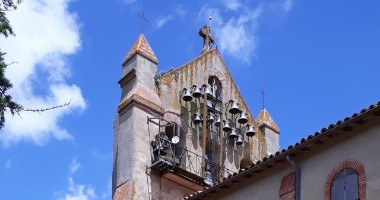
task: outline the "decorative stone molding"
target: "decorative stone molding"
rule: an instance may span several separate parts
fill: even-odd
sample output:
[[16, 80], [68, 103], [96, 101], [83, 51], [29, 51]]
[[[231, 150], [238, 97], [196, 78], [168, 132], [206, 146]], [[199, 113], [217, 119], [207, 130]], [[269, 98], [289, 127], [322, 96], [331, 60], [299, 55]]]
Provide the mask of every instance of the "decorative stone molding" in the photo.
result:
[[137, 70], [133, 69], [131, 71], [126, 74], [123, 78], [118, 81], [119, 84], [121, 88], [128, 84], [128, 83], [136, 77], [136, 71]]
[[341, 170], [347, 169], [351, 169], [357, 172], [358, 174], [358, 184], [359, 188], [358, 189], [359, 195], [359, 199], [362, 200], [366, 200], [366, 178], [365, 169], [364, 167], [359, 161], [350, 159], [344, 161], [339, 164], [331, 171], [326, 180], [325, 185], [325, 191], [324, 200], [331, 200], [331, 185], [334, 178]]

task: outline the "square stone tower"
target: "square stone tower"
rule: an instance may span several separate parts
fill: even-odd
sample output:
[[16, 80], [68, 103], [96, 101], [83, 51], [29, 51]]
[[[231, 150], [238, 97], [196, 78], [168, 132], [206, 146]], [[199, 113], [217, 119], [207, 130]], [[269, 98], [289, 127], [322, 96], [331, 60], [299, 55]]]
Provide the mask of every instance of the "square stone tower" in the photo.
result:
[[[214, 41], [209, 27], [206, 26], [199, 30], [199, 35], [205, 39], [201, 55], [176, 69], [160, 74], [156, 74], [158, 61], [144, 35], [140, 35], [122, 63], [122, 77], [119, 83], [121, 90], [121, 99], [114, 123], [114, 144], [112, 194], [114, 200], [135, 199], [180, 199], [194, 192], [216, 183], [267, 155], [267, 144], [264, 131], [273, 129], [260, 128], [246, 104], [230, 74], [218, 50], [209, 48]], [[271, 144], [274, 148], [278, 148], [278, 140]]]

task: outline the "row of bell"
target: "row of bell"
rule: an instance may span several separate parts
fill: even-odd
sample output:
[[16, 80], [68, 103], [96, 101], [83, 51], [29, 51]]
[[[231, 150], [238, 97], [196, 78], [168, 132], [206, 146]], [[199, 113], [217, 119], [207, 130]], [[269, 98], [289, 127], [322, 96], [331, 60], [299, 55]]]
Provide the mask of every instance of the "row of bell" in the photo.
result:
[[[198, 124], [202, 121], [203, 117], [199, 112], [198, 112], [193, 115], [193, 122], [194, 124]], [[241, 112], [240, 117], [238, 120], [238, 123], [243, 124], [247, 123], [248, 121], [247, 116], [245, 112]], [[207, 117], [207, 121], [210, 123], [213, 123], [215, 120], [214, 114], [210, 113], [209, 113]], [[216, 116], [217, 119], [215, 123], [215, 126], [219, 127], [220, 125], [220, 117]]]
[[[193, 123], [195, 124], [199, 124], [202, 120], [203, 116], [199, 113], [198, 112], [194, 114], [193, 119]], [[250, 137], [254, 136], [255, 132], [254, 131], [254, 127], [250, 125], [247, 125], [248, 129], [246, 133], [247, 136]], [[224, 121], [223, 125], [224, 123], [223, 130], [225, 132], [229, 132], [229, 131], [233, 130], [230, 126], [230, 122], [225, 120]], [[238, 120], [239, 123], [243, 124], [247, 122], [246, 114], [243, 111], [239, 119]], [[207, 117], [207, 121], [212, 124], [215, 120], [214, 115], [210, 113], [209, 114]], [[215, 124], [216, 127], [219, 127], [221, 122], [220, 121], [220, 117], [217, 117]]]
[[[191, 90], [187, 88], [184, 88], [184, 93], [182, 99], [187, 102], [192, 100], [194, 96], [194, 98], [200, 98], [202, 95], [201, 88], [198, 87], [198, 86], [192, 86], [193, 90], [191, 95]], [[204, 87], [204, 93], [207, 94], [208, 98], [210, 96], [212, 96], [212, 92], [210, 86], [206, 85]]]
[[[192, 95], [190, 89], [184, 88], [184, 93], [182, 99], [187, 102], [192, 100], [194, 96], [194, 98], [198, 98], [202, 96], [201, 90], [199, 87], [195, 86], [193, 86], [193, 91]], [[229, 113], [234, 114], [243, 113], [239, 108], [239, 104], [235, 101], [231, 101], [231, 108], [229, 109]], [[209, 86], [205, 86], [204, 92], [208, 95], [206, 96], [212, 96], [211, 88]]]

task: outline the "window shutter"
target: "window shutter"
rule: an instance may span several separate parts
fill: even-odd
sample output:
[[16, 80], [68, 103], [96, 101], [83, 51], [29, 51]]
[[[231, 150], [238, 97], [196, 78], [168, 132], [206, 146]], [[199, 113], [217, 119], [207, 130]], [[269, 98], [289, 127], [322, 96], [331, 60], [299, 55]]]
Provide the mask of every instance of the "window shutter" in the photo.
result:
[[351, 174], [347, 176], [346, 175], [345, 182], [345, 200], [357, 200], [358, 198], [358, 178], [357, 174], [353, 173], [355, 174]]
[[339, 178], [341, 179], [334, 180], [331, 191], [331, 200], [344, 200], [344, 178]]

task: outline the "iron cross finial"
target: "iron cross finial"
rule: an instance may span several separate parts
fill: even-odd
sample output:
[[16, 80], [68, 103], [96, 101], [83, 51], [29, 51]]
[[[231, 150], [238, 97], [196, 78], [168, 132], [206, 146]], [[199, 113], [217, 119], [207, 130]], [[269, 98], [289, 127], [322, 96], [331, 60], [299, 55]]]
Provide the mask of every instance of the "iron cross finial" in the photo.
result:
[[144, 12], [142, 12], [142, 15], [140, 14], [137, 15], [141, 18], [141, 33], [143, 33], [144, 27], [144, 21], [149, 22], [145, 17], [144, 14]]
[[261, 88], [263, 89], [259, 92], [262, 94], [262, 109], [266, 108], [265, 107], [265, 95], [266, 97], [267, 93], [266, 94], [264, 88]]

